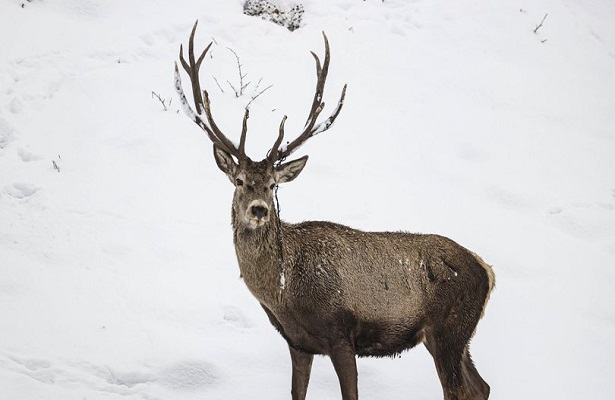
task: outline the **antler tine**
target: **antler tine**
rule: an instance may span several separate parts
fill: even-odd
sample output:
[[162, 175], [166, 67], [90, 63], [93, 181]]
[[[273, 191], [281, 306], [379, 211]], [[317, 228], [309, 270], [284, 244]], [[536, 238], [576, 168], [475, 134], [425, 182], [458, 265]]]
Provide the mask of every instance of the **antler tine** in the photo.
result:
[[246, 107], [244, 115], [242, 131], [240, 139], [239, 150], [240, 155], [241, 157], [245, 157], [245, 143], [247, 131], [247, 121], [249, 117], [249, 109], [247, 108]]
[[180, 44], [180, 51], [179, 55], [181, 63], [184, 69], [189, 76], [191, 81], [193, 96], [196, 109], [198, 114], [202, 114], [204, 108], [203, 101], [201, 94], [199, 75], [200, 66], [205, 56], [213, 43], [212, 41], [204, 50], [196, 62], [195, 63], [194, 50], [194, 37], [198, 23], [197, 19], [192, 29], [189, 40], [189, 47], [188, 52], [189, 64], [185, 61], [183, 54], [183, 45]]
[[[211, 105], [207, 91], [203, 89], [204, 109], [208, 122], [215, 135], [225, 146], [223, 147], [233, 149], [229, 153], [235, 156], [238, 160], [242, 160], [246, 158], [245, 151], [245, 146], [242, 150], [241, 142], [239, 148], [223, 134], [215, 122], [211, 110]], [[244, 116], [241, 140], [245, 144], [245, 133], [247, 133], [247, 120], [249, 117], [249, 110], [246, 108]]]
[[324, 107], [324, 103], [322, 100], [324, 90], [324, 86], [328, 72], [330, 57], [330, 51], [328, 39], [323, 31], [323, 35], [325, 44], [325, 58], [322, 67], [318, 55], [312, 51], [311, 53], [314, 58], [316, 63], [317, 85], [311, 109], [305, 124], [305, 130], [309, 130], [313, 127], [318, 116]]
[[[188, 63], [183, 56], [183, 45], [180, 45], [180, 51], [179, 56], [181, 64], [188, 75], [190, 79], [193, 98], [196, 109], [196, 113], [191, 108], [184, 94], [178, 67], [176, 62], [175, 69], [175, 87], [180, 97], [181, 103], [185, 113], [202, 129], [206, 132], [210, 140], [225, 151], [234, 156], [239, 160], [245, 159], [245, 139], [247, 131], [247, 121], [249, 114], [247, 108], [244, 115], [241, 139], [239, 148], [230, 140], [224, 135], [215, 122], [211, 110], [211, 105], [208, 94], [206, 90], [201, 91], [199, 76], [199, 70], [202, 62], [213, 43], [212, 42], [208, 45], [197, 59], [195, 59], [194, 48], [194, 39], [196, 30], [198, 23], [197, 19], [192, 29], [189, 40], [188, 55]], [[207, 119], [207, 124], [202, 117], [203, 111]]]
[[324, 108], [325, 104], [322, 100], [330, 61], [330, 49], [328, 39], [325, 33], [323, 33], [325, 48], [325, 56], [322, 65], [318, 56], [313, 52], [311, 52], [316, 62], [316, 67], [317, 79], [316, 88], [311, 108], [302, 133], [296, 139], [289, 143], [280, 150], [277, 149], [281, 142], [283, 135], [283, 128], [286, 117], [285, 116], [280, 127], [280, 134], [276, 143], [270, 152], [270, 156], [276, 155], [272, 162], [286, 158], [310, 138], [329, 129], [339, 114], [343, 106], [347, 85], [344, 85], [338, 104], [331, 115], [324, 121], [317, 124], [318, 117]]
[[270, 151], [268, 155], [268, 159], [271, 164], [273, 164], [277, 161], [282, 159], [285, 157], [278, 157], [278, 151], [279, 147], [282, 142], [284, 135], [284, 126], [287, 118], [286, 114], [282, 120], [279, 129], [279, 134], [277, 139]]

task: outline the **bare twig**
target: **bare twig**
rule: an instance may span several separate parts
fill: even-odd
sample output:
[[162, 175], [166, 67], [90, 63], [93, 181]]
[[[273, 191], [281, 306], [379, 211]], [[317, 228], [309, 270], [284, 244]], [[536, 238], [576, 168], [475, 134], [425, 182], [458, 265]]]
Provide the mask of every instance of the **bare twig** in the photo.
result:
[[159, 100], [163, 107], [164, 111], [167, 111], [171, 104], [172, 100], [172, 98], [168, 101], [168, 105], [166, 99], [163, 99], [159, 94], [152, 91], [152, 98], [156, 98]]
[[533, 32], [535, 34], [537, 33], [538, 29], [542, 27], [544, 22], [546, 19], [548, 15], [548, 12], [543, 18], [539, 25], [536, 26]]
[[[248, 109], [253, 101], [261, 95], [266, 91], [272, 87], [274, 85], [270, 85], [264, 89], [256, 94], [257, 95], [252, 96], [250, 101], [248, 103], [245, 108]], [[260, 81], [259, 82], [260, 84]]]
[[[234, 84], [229, 80], [226, 80], [226, 82], [233, 92], [236, 98], [246, 95], [246, 90], [251, 83], [251, 81], [245, 82], [245, 78], [249, 74], [243, 70], [243, 66], [237, 53], [231, 48], [227, 47], [227, 48], [235, 57], [238, 71], [239, 79], [238, 85]], [[244, 109], [249, 109], [252, 102], [266, 91], [274, 85], [270, 85], [262, 90], [258, 91], [262, 82], [263, 78], [260, 78], [256, 84], [253, 88], [252, 92], [256, 94], [251, 96], [250, 100]], [[222, 93], [225, 93], [225, 91], [220, 83], [216, 77], [212, 76], [216, 84]]]
[[242, 65], [240, 61], [240, 59], [236, 52], [232, 49], [228, 47], [227, 48], [228, 50], [232, 52], [236, 59], [238, 68], [239, 80], [239, 87], [238, 91], [228, 80], [227, 82], [231, 87], [235, 93], [236, 97], [240, 97], [251, 82], [248, 82], [244, 84], [244, 79], [247, 75], [247, 73], [243, 73], [242, 69]]
[[228, 80], [226, 81], [235, 94], [236, 97], [239, 97], [240, 96], [240, 92], [233, 86], [233, 84]]
[[255, 88], [254, 87], [254, 92], [258, 92], [259, 87], [263, 79], [262, 76], [258, 81]]
[[54, 169], [59, 173], [60, 173], [60, 168], [58, 164], [58, 163], [61, 159], [60, 155], [58, 155], [58, 162], [55, 161], [57, 160], [52, 160], [52, 164]]
[[222, 93], [225, 93], [223, 89], [219, 83], [216, 77], [214, 76], [212, 76], [215, 82]]

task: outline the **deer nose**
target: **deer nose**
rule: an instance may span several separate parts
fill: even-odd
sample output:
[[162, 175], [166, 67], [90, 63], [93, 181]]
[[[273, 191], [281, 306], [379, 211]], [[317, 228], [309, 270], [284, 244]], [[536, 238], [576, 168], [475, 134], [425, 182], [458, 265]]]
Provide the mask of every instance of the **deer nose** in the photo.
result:
[[260, 206], [252, 206], [251, 209], [252, 214], [258, 219], [262, 219], [266, 217], [268, 213], [268, 209], [266, 207]]

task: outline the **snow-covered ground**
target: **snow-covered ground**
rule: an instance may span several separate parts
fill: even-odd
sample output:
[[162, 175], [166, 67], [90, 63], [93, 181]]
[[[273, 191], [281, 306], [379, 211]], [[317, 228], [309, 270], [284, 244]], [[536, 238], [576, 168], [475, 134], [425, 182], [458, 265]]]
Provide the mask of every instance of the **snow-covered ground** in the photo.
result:
[[[213, 50], [203, 66], [202, 80], [211, 94], [213, 111], [222, 130], [237, 139], [244, 107], [259, 90], [274, 85], [252, 103], [247, 151], [254, 158], [263, 157], [275, 139], [281, 115], [288, 114], [286, 134], [299, 133], [312, 99], [315, 73], [310, 50], [323, 54], [322, 30], [331, 41], [332, 59], [325, 99], [332, 108], [344, 83], [348, 83], [347, 103], [333, 128], [305, 145], [298, 153], [312, 156], [300, 179], [280, 189], [281, 215], [287, 221], [326, 219], [368, 230], [403, 230], [444, 234], [473, 250], [494, 266], [498, 283], [472, 344], [478, 369], [491, 386], [493, 399], [607, 399], [615, 390], [615, 16], [615, 3], [609, 0], [430, 1], [424, 0], [304, 0], [304, 26], [295, 32], [242, 13], [242, 0], [60, 0], [0, 0], [0, 399], [290, 399], [290, 362], [285, 344], [239, 278], [230, 229], [231, 184], [216, 167], [208, 138], [180, 111], [173, 87], [173, 63], [195, 20], [199, 19], [198, 48], [214, 40]], [[396, 359], [359, 360], [360, 393], [363, 399], [438, 399], [442, 394], [432, 361], [421, 346]], [[316, 359], [308, 399], [340, 399], [337, 378], [327, 358]], [[238, 85], [237, 62], [229, 48], [237, 53], [252, 85], [237, 99], [226, 81]], [[291, 1], [275, 2], [289, 9]], [[152, 92], [164, 99], [167, 111]]]

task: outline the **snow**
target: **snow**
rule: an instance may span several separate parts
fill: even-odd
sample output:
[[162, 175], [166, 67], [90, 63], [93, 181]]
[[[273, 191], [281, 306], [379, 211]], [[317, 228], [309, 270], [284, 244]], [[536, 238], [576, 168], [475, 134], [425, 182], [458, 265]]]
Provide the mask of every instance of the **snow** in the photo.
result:
[[[280, 119], [287, 114], [286, 134], [291, 139], [300, 134], [314, 94], [315, 74], [310, 50], [322, 55], [322, 30], [331, 44], [331, 63], [324, 100], [331, 108], [345, 83], [349, 85], [343, 109], [331, 129], [308, 142], [296, 155], [311, 155], [301, 178], [280, 188], [281, 218], [291, 222], [321, 218], [368, 230], [403, 230], [447, 235], [481, 256], [494, 267], [498, 282], [472, 344], [474, 360], [496, 399], [605, 398], [615, 390], [615, 268], [615, 111], [615, 4], [607, 0], [547, 0], [439, 2], [420, 0], [304, 0], [303, 27], [293, 32], [259, 18], [244, 16], [242, 1], [0, 0], [0, 290], [0, 399], [168, 399], [290, 398], [290, 361], [285, 344], [238, 276], [230, 225], [232, 187], [214, 163], [209, 138], [182, 113], [174, 88], [173, 68], [181, 42], [186, 46], [193, 22], [198, 19], [197, 48], [215, 42], [202, 68], [203, 87], [209, 90], [216, 122], [232, 141], [239, 137], [244, 109], [251, 98], [218, 91], [215, 81], [237, 80], [237, 63], [226, 47], [236, 51], [250, 80], [274, 86], [252, 103], [246, 151], [253, 159], [263, 158], [277, 136]], [[364, 399], [442, 398], [433, 362], [422, 346], [396, 359], [359, 359], [360, 394]], [[309, 399], [340, 399], [338, 383], [328, 358], [316, 358], [308, 394]], [[173, 102], [166, 113], [152, 91]], [[290, 8], [291, 1], [278, 1], [280, 8]], [[543, 26], [532, 33], [547, 13]]]

